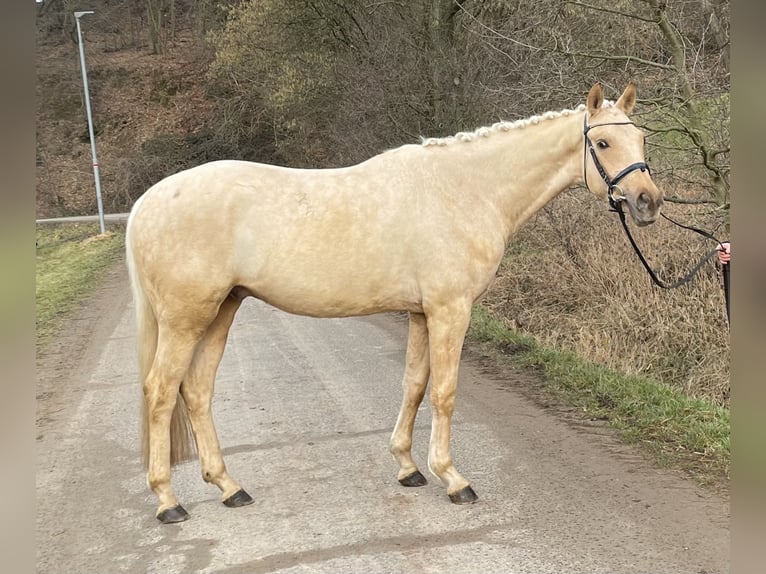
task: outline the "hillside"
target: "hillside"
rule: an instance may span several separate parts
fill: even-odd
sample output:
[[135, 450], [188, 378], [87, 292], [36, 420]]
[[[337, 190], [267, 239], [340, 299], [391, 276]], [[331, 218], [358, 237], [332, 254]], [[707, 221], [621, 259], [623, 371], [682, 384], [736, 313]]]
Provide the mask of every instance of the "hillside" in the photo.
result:
[[[153, 54], [148, 42], [145, 3], [93, 0], [82, 24], [105, 212], [125, 212], [145, 190], [168, 174], [215, 158], [240, 158], [297, 166], [325, 167], [350, 163], [427, 135], [449, 135], [502, 119], [515, 119], [579, 104], [594, 81], [602, 82], [611, 98], [631, 79], [639, 79], [639, 103], [634, 119], [648, 134], [646, 156], [656, 183], [681, 203], [666, 202], [665, 211], [681, 220], [728, 238], [729, 114], [727, 40], [711, 43], [693, 2], [641, 3], [646, 19], [627, 25], [610, 11], [540, 0], [530, 12], [518, 9], [522, 3], [504, 2], [462, 13], [446, 0], [375, 4], [329, 1], [196, 2], [177, 0], [164, 54]], [[559, 196], [511, 240], [498, 280], [484, 303], [508, 328], [622, 373], [646, 376], [719, 405], [728, 405], [730, 392], [728, 327], [719, 270], [712, 262], [687, 287], [669, 292], [653, 288], [605, 203], [581, 187]], [[97, 209], [75, 27], [70, 6], [59, 0], [49, 0], [37, 19], [37, 217], [95, 214]], [[637, 239], [666, 281], [682, 276], [712, 245], [661, 222], [636, 232]], [[620, 60], [577, 59], [533, 47], [554, 33], [585, 50], [632, 51], [631, 66]], [[681, 39], [700, 56], [680, 71], [672, 66], [672, 45], [649, 17], [671, 18]], [[208, 35], [199, 25], [211, 5], [216, 34]], [[548, 28], [535, 25], [546, 21], [545, 7], [556, 13]], [[425, 18], [438, 8], [451, 8], [434, 21]], [[699, 91], [690, 96], [679, 93], [685, 82]], [[626, 36], [601, 32], [620, 25]], [[716, 3], [725, 17], [728, 2]]]
[[[170, 44], [168, 53], [161, 56], [153, 55], [143, 41], [130, 42], [114, 29], [131, 30], [132, 15], [128, 12], [115, 25], [114, 14], [109, 12], [110, 25], [106, 26], [107, 17], [99, 14], [99, 7], [107, 2], [92, 2], [97, 14], [82, 17], [83, 40], [105, 211], [109, 213], [126, 211], [135, 199], [136, 189], [146, 188], [162, 175], [151, 170], [152, 146], [176, 138], [180, 140], [203, 129], [208, 122], [212, 105], [205, 95], [203, 82], [198, 81], [204, 72], [200, 50], [192, 40], [190, 26], [180, 26], [175, 41]], [[50, 31], [41, 30], [38, 26], [37, 75], [37, 217], [95, 214], [97, 208], [86, 112], [76, 33], [66, 36]]]

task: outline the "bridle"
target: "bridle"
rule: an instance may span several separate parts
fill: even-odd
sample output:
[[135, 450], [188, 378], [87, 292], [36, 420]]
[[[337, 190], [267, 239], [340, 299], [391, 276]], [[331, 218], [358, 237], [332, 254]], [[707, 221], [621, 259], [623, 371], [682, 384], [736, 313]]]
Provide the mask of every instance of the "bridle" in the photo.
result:
[[[678, 280], [670, 284], [666, 283], [657, 277], [656, 273], [652, 270], [635, 241], [628, 227], [625, 214], [622, 208], [622, 203], [626, 198], [618, 184], [621, 180], [634, 171], [648, 172], [651, 176], [651, 170], [646, 162], [635, 162], [622, 169], [614, 178], [610, 178], [599, 159], [588, 133], [594, 127], [610, 125], [635, 125], [633, 121], [615, 122], [607, 122], [598, 124], [588, 125], [588, 114], [585, 112], [583, 132], [584, 138], [583, 171], [586, 187], [590, 190], [587, 180], [587, 158], [589, 152], [597, 171], [607, 186], [608, 199], [612, 211], [617, 213], [627, 236], [635, 252], [654, 283], [664, 289], [671, 289], [676, 288], [690, 281], [702, 267], [706, 263], [718, 252], [718, 246], [703, 257], [690, 272]], [[712, 240], [721, 246], [721, 242], [710, 233], [698, 228], [681, 224], [660, 212], [663, 218], [684, 229], [692, 231]], [[729, 278], [730, 264], [725, 264], [723, 268], [727, 319], [729, 319]], [[621, 193], [617, 196], [613, 193], [616, 188]]]
[[[619, 205], [625, 198], [617, 184], [623, 179], [635, 170], [646, 171], [651, 175], [651, 171], [647, 163], [643, 162], [637, 162], [630, 165], [620, 171], [614, 178], [610, 178], [600, 161], [588, 133], [592, 128], [597, 127], [611, 125], [635, 125], [632, 121], [617, 122], [607, 122], [599, 124], [588, 125], [588, 114], [584, 114], [584, 126], [583, 128], [584, 140], [583, 168], [586, 187], [589, 187], [587, 181], [587, 153], [589, 151], [598, 172], [608, 188], [608, 195], [610, 206], [617, 211]], [[614, 196], [614, 188], [619, 190], [621, 194], [618, 198]]]

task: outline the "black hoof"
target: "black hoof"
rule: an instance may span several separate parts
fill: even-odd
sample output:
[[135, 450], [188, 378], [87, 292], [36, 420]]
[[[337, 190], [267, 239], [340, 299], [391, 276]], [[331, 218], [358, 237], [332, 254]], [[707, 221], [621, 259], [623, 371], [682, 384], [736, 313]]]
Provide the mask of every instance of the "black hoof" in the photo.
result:
[[476, 502], [478, 499], [478, 497], [470, 485], [454, 493], [449, 494], [450, 501], [456, 504], [470, 504]]
[[235, 493], [231, 496], [223, 501], [224, 505], [232, 508], [245, 506], [253, 503], [255, 501], [243, 490], [241, 489]]
[[399, 480], [400, 484], [406, 487], [417, 487], [422, 486], [427, 484], [427, 481], [423, 474], [417, 470], [415, 472]]
[[165, 510], [157, 514], [157, 518], [161, 523], [166, 524], [176, 523], [186, 521], [190, 516], [180, 504], [176, 506]]

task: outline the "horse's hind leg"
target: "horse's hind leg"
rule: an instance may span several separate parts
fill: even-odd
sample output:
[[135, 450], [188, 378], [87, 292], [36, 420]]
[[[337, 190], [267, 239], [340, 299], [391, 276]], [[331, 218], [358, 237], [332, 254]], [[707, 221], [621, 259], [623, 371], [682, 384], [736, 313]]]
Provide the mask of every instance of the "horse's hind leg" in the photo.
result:
[[471, 308], [470, 303], [456, 303], [451, 306], [438, 308], [427, 315], [432, 377], [430, 397], [433, 411], [432, 426], [429, 453], [429, 469], [445, 484], [450, 499], [453, 503], [462, 504], [475, 502], [478, 498], [467, 480], [459, 474], [453, 465], [449, 447], [451, 423], [455, 403], [459, 366], [464, 338], [470, 319]]
[[[178, 502], [171, 486], [171, 418], [176, 404], [181, 381], [185, 377], [197, 343], [202, 333], [201, 328], [171, 328], [166, 325], [159, 325], [157, 350], [153, 364], [147, 376], [143, 387], [148, 438], [147, 483], [158, 498], [159, 502], [157, 517], [163, 523], [179, 522], [187, 519], [188, 515]], [[185, 437], [174, 437], [179, 440]]]
[[409, 313], [409, 330], [405, 371], [402, 385], [403, 389], [403, 400], [396, 424], [390, 440], [390, 451], [399, 466], [398, 479], [403, 486], [421, 486], [426, 484], [426, 479], [418, 469], [412, 457], [411, 450], [414, 424], [418, 409], [424, 396], [429, 377], [429, 359], [428, 332], [424, 315], [417, 313]]
[[203, 480], [216, 485], [222, 492], [223, 503], [230, 507], [244, 506], [254, 501], [228, 473], [221, 452], [211, 412], [211, 406], [216, 372], [222, 358], [229, 330], [235, 315], [241, 303], [241, 298], [231, 295], [221, 304], [217, 317], [206, 331], [195, 352], [190, 369], [180, 388], [181, 394], [186, 402], [199, 456]]

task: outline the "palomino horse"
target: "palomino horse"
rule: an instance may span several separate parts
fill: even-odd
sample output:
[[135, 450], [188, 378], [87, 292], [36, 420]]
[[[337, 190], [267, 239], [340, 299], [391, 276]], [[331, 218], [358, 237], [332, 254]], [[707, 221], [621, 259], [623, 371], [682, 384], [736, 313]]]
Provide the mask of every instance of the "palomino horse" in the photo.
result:
[[599, 84], [592, 86], [584, 106], [441, 138], [436, 138], [386, 151], [357, 165], [336, 169], [294, 169], [241, 161], [214, 161], [167, 177], [148, 190], [134, 205], [127, 226], [127, 257], [137, 315], [140, 373], [143, 389], [143, 443], [148, 485], [160, 500], [156, 516], [164, 524], [189, 518], [171, 488], [171, 466], [193, 455], [189, 425], [195, 439], [203, 480], [219, 486], [225, 506], [241, 506], [254, 501], [226, 470], [211, 414], [214, 380], [235, 313], [245, 297], [252, 296], [290, 313], [318, 317], [343, 317], [406, 310], [410, 315], [401, 407], [390, 442], [390, 451], [399, 466], [398, 481], [405, 486], [420, 486], [427, 482], [410, 454], [414, 421], [429, 380], [433, 415], [428, 460], [429, 470], [443, 483], [452, 502], [462, 504], [478, 500], [469, 483], [453, 466], [449, 445], [461, 350], [473, 305], [492, 283], [510, 237], [524, 222], [569, 186], [583, 182], [597, 195], [626, 203], [634, 221], [643, 226], [656, 220], [663, 200], [643, 160], [644, 134], [627, 118], [636, 101], [636, 88], [631, 82], [615, 103], [605, 101]]

